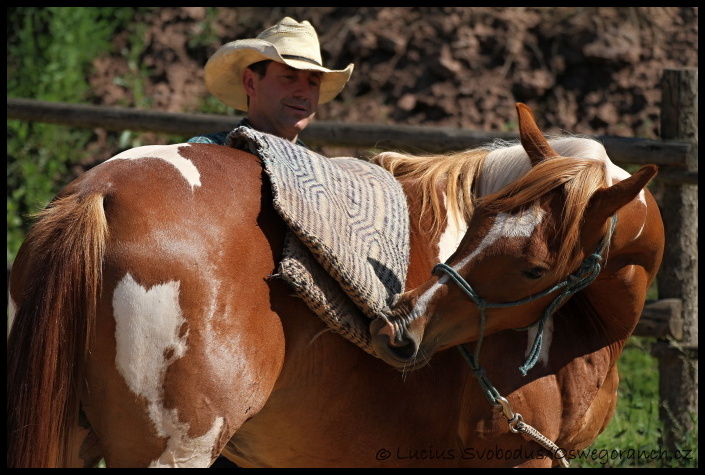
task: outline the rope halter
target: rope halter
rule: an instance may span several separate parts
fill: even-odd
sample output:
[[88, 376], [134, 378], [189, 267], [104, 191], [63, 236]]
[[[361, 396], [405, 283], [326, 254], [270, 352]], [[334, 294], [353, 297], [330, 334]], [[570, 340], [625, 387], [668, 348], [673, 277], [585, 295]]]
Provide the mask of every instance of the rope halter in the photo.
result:
[[512, 431], [526, 433], [543, 446], [552, 451], [563, 467], [569, 464], [560, 448], [547, 439], [532, 427], [524, 423], [521, 414], [514, 414], [508, 402], [489, 381], [484, 370], [479, 364], [479, 356], [486, 325], [486, 308], [505, 308], [517, 306], [536, 300], [558, 290], [562, 290], [546, 308], [538, 321], [530, 325], [516, 330], [527, 330], [538, 325], [537, 332], [526, 362], [518, 368], [524, 376], [537, 363], [542, 347], [544, 326], [547, 320], [567, 298], [582, 290], [595, 280], [601, 271], [603, 261], [617, 223], [617, 216], [613, 215], [609, 231], [600, 241], [595, 251], [584, 259], [580, 267], [563, 281], [544, 291], [520, 300], [504, 303], [489, 303], [480, 297], [471, 286], [455, 269], [444, 263], [438, 263], [431, 272], [442, 271], [450, 277], [477, 306], [480, 312], [480, 335], [474, 353], [470, 354], [463, 345], [456, 346], [461, 354], [471, 367], [473, 374], [478, 380], [490, 404], [500, 409], [508, 420]]

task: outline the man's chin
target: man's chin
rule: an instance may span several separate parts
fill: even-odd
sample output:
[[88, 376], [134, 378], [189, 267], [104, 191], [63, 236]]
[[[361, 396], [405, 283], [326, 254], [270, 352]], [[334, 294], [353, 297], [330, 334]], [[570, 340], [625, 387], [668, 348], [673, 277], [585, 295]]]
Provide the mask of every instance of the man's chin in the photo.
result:
[[295, 118], [295, 123], [294, 121], [293, 127], [299, 132], [303, 131], [313, 120], [315, 114], [311, 114], [311, 115], [303, 117], [297, 118]]

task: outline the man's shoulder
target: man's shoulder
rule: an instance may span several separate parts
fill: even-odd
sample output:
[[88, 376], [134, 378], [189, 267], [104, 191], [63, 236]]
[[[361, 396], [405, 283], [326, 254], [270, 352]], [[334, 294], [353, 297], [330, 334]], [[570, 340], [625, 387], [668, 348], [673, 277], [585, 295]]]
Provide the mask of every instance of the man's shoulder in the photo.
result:
[[224, 145], [227, 137], [230, 131], [223, 131], [220, 132], [195, 136], [189, 139], [186, 143], [204, 143], [211, 144]]
[[[206, 134], [195, 136], [189, 139], [186, 143], [207, 143], [211, 144], [224, 145], [226, 141], [228, 134], [232, 131], [228, 130], [214, 133]], [[249, 122], [245, 116], [233, 127], [235, 128], [243, 126], [252, 128]]]
[[[195, 136], [189, 139], [186, 143], [205, 143], [210, 144], [225, 145], [228, 136], [231, 131], [223, 131], [220, 132]], [[245, 127], [256, 130], [245, 116], [240, 122], [235, 125], [235, 128], [241, 127]], [[298, 137], [295, 144], [308, 149], [308, 146], [302, 142]]]

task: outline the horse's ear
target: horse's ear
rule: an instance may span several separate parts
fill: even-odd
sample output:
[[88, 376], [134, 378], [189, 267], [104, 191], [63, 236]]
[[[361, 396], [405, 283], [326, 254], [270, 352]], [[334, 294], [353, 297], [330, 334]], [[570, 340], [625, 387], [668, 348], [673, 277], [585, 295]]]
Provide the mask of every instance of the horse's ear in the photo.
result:
[[592, 223], [597, 224], [601, 224], [614, 214], [622, 207], [634, 199], [657, 173], [658, 169], [655, 165], [645, 165], [628, 178], [617, 183], [615, 185], [597, 190], [590, 199], [587, 216]]
[[522, 103], [516, 103], [516, 107], [519, 121], [520, 137], [521, 142], [530, 159], [533, 167], [544, 159], [558, 155], [550, 146], [537, 125], [533, 114], [530, 108]]

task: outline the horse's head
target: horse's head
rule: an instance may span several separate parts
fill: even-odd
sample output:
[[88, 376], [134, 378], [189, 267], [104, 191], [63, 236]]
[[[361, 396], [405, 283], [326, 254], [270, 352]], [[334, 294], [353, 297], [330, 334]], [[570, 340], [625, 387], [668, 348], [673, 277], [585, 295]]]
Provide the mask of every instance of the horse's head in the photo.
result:
[[518, 104], [521, 143], [532, 163], [532, 169], [527, 174], [498, 192], [480, 199], [468, 226], [468, 230], [455, 253], [443, 264], [438, 265], [429, 279], [418, 287], [401, 295], [385, 314], [374, 320], [370, 327], [375, 351], [383, 360], [400, 369], [410, 370], [425, 365], [435, 352], [507, 329], [525, 327], [541, 320], [547, 308], [553, 312], [572, 291], [578, 291], [599, 273], [602, 261], [607, 257], [612, 231], [613, 216], [622, 207], [633, 200], [656, 174], [656, 166], [645, 166], [630, 177], [610, 186], [603, 161], [560, 157], [546, 141], [527, 106]]

